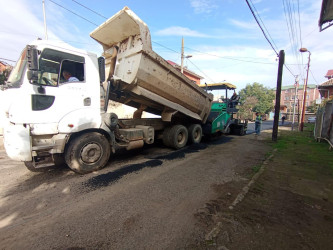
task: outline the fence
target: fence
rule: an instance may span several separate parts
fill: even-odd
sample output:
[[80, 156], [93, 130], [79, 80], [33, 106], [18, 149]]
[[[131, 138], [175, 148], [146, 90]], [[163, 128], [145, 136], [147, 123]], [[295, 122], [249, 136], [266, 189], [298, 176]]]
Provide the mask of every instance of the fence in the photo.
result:
[[[314, 133], [314, 137], [318, 140], [325, 140], [330, 144], [330, 148], [333, 148], [333, 125], [331, 119], [333, 119], [332, 115], [333, 113], [333, 102], [327, 102], [325, 106], [321, 108], [317, 111], [315, 128]], [[332, 128], [329, 130], [330, 126]]]

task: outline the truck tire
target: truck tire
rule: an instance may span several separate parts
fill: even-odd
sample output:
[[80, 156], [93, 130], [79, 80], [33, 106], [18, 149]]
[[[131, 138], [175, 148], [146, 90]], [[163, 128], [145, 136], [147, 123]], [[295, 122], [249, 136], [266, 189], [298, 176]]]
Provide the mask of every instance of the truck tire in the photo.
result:
[[188, 140], [188, 132], [185, 126], [181, 125], [176, 125], [172, 127], [171, 128], [169, 132], [169, 137], [168, 142], [170, 143], [170, 147], [177, 149], [183, 148], [186, 144]]
[[188, 133], [189, 141], [192, 143], [200, 143], [202, 138], [202, 128], [200, 124], [192, 124], [188, 129]]
[[245, 128], [244, 130], [244, 126], [241, 126], [239, 129], [239, 136], [244, 136], [246, 133]]
[[85, 174], [91, 172], [96, 171], [104, 167], [108, 161], [110, 156], [111, 151], [110, 144], [106, 137], [100, 133], [94, 132], [90, 132], [79, 136], [70, 141], [66, 149], [65, 154], [65, 160], [67, 164], [73, 171], [81, 174]]
[[168, 147], [171, 147], [170, 137], [170, 133], [171, 127], [168, 127], [164, 129], [163, 134], [163, 144]]

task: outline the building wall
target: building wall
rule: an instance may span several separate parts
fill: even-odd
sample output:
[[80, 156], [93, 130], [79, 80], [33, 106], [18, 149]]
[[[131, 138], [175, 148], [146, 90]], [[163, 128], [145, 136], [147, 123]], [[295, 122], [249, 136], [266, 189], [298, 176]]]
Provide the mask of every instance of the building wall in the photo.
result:
[[0, 62], [0, 74], [6, 69], [6, 65]]
[[[284, 105], [287, 107], [287, 111], [292, 111], [293, 109], [295, 93], [295, 88], [293, 87], [289, 87], [291, 88], [284, 87], [286, 88], [281, 91], [281, 99], [280, 106]], [[314, 103], [316, 99], [320, 98], [319, 90], [315, 87], [310, 86], [307, 89], [306, 103], [305, 105], [306, 107], [310, 106]], [[299, 104], [301, 109], [302, 106], [304, 94], [303, 90], [303, 86], [299, 86], [297, 93], [296, 106], [296, 110], [298, 107]]]
[[184, 71], [184, 75], [189, 78], [189, 79], [193, 81], [198, 85], [200, 85], [200, 78], [199, 78], [187, 73], [187, 72]]

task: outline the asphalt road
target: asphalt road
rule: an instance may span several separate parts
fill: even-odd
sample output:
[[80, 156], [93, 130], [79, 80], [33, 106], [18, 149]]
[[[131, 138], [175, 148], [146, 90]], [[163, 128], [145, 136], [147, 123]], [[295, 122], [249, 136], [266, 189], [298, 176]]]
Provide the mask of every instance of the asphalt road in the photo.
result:
[[[272, 129], [273, 127], [273, 120], [265, 120], [267, 121], [263, 121], [261, 127], [261, 131], [266, 130]], [[250, 134], [255, 133], [255, 123], [253, 122], [249, 123], [248, 124], [247, 134]], [[286, 121], [284, 123], [284, 125], [282, 125], [282, 123], [283, 122], [279, 121], [279, 126], [284, 126], [290, 125], [292, 123], [288, 121]]]
[[214, 208], [214, 204], [206, 205], [216, 199], [222, 194], [230, 197], [238, 194], [222, 189], [223, 185], [232, 181], [240, 183], [249, 181], [248, 177], [253, 167], [261, 162], [268, 151], [267, 145], [252, 135], [246, 136], [221, 136], [211, 141], [189, 146], [180, 150], [171, 150], [159, 143], [139, 150], [120, 152], [111, 158], [106, 168], [100, 171], [85, 175], [75, 174], [66, 167], [50, 168], [43, 172], [37, 173], [29, 172], [22, 163], [11, 161], [5, 154], [4, 149], [0, 150], [0, 249], [177, 249], [192, 248], [194, 242], [204, 242], [210, 216], [199, 217], [203, 208], [209, 211]]

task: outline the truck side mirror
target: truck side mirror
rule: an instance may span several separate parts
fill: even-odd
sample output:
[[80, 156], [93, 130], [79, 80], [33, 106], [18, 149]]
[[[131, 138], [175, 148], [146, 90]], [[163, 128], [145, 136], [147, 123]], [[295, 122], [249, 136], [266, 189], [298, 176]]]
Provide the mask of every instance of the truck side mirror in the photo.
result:
[[27, 48], [27, 53], [28, 69], [31, 70], [38, 71], [38, 51], [35, 46], [32, 46], [28, 45]]
[[99, 57], [98, 60], [99, 73], [100, 79], [100, 83], [103, 83], [105, 80], [105, 58], [103, 57]]
[[27, 76], [28, 80], [33, 82], [38, 80], [38, 71], [36, 70], [28, 70], [27, 72]]

